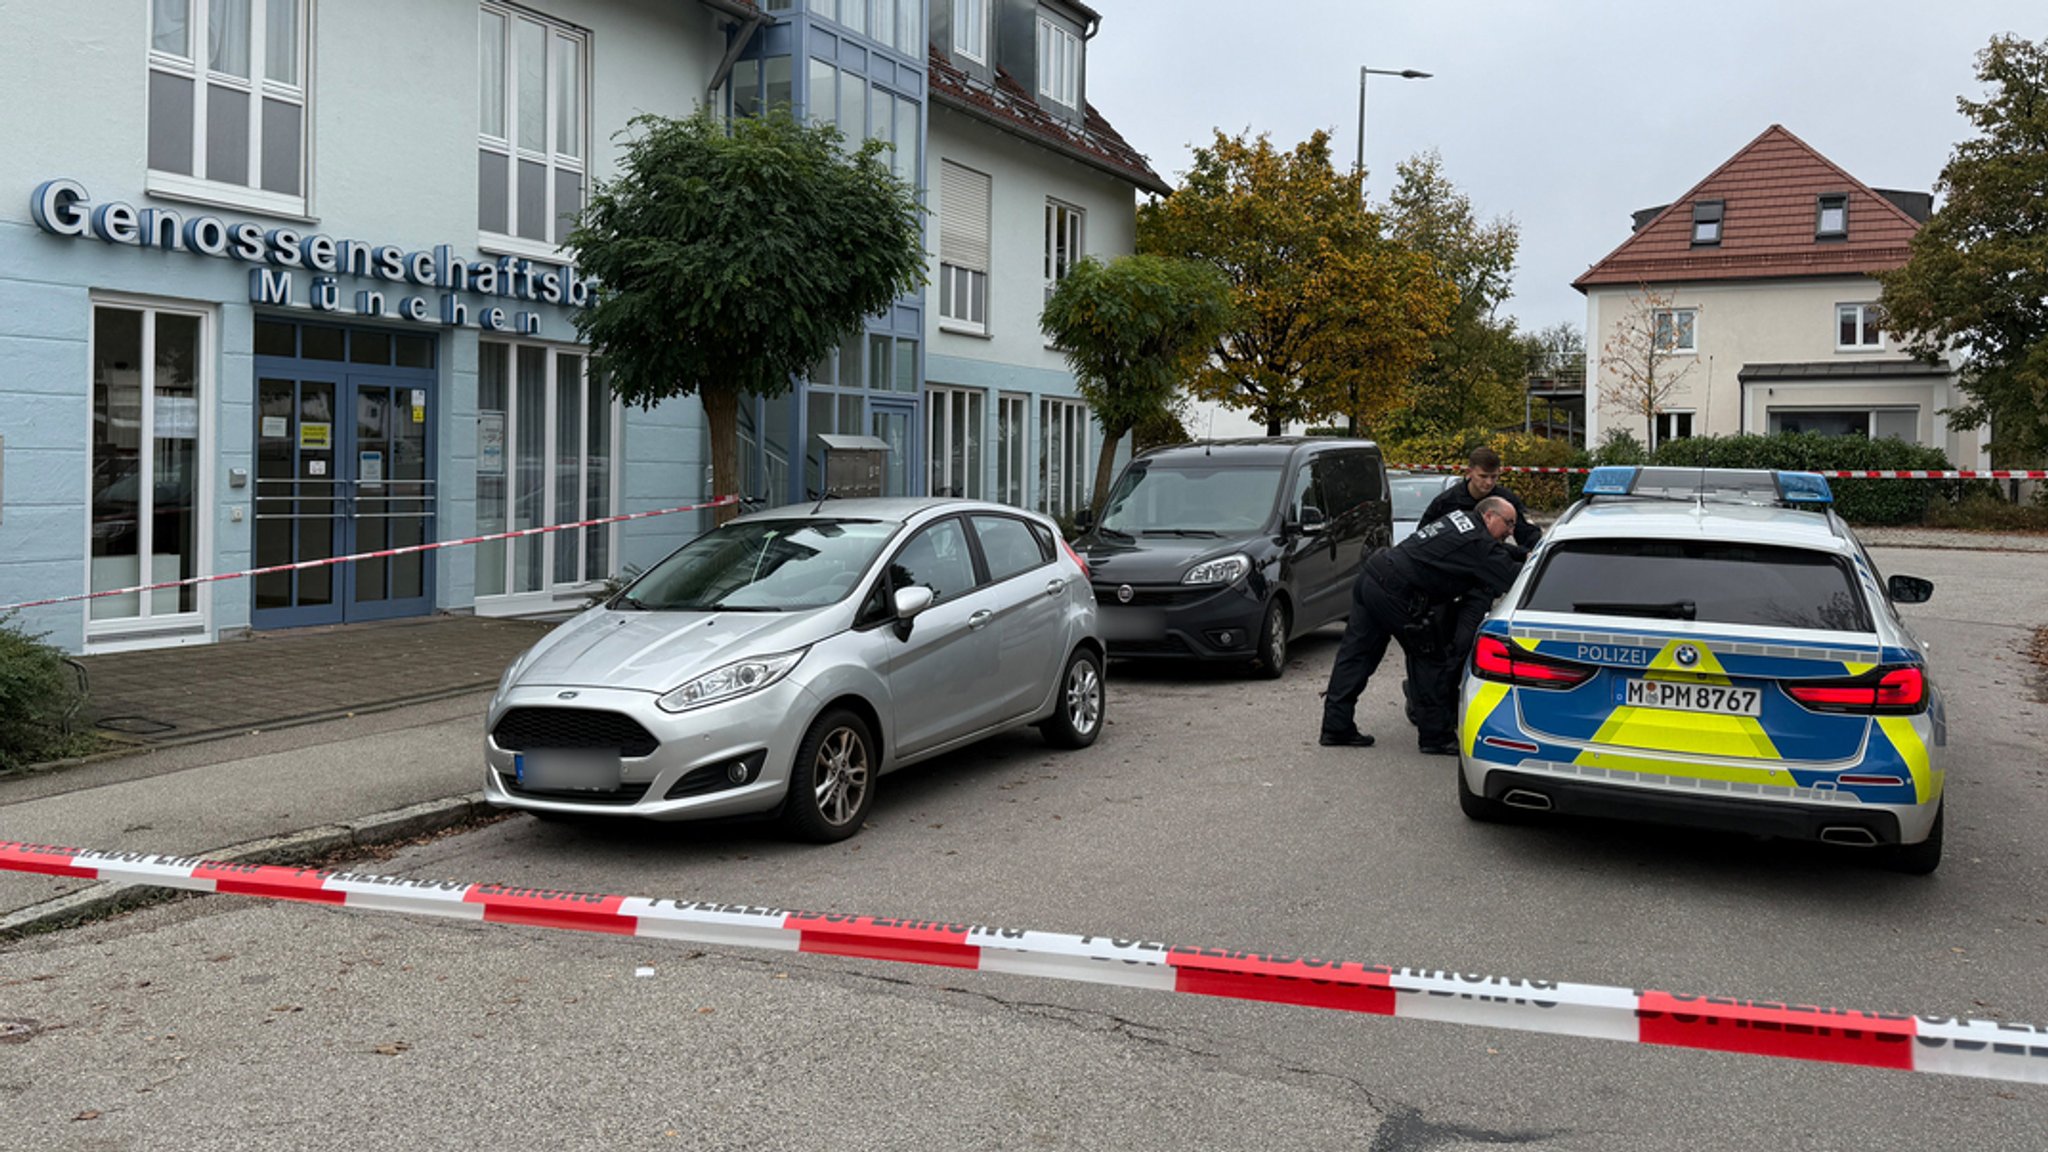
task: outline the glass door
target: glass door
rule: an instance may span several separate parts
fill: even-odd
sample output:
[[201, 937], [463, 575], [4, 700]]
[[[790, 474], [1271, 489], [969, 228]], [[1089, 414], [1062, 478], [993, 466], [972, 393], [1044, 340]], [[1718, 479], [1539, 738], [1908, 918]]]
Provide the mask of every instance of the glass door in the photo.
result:
[[912, 466], [913, 440], [912, 430], [916, 427], [916, 404], [910, 401], [870, 400], [870, 434], [888, 444], [889, 451], [884, 467], [882, 496], [902, 496], [910, 494], [909, 478], [917, 474]]
[[[434, 487], [428, 468], [429, 388], [364, 374], [350, 374], [345, 386], [353, 417], [346, 441], [342, 489], [348, 511], [343, 524], [346, 553], [375, 552], [423, 544], [430, 539]], [[416, 553], [359, 560], [342, 566], [343, 619], [353, 621], [423, 614], [431, 610], [429, 562], [426, 553]]]
[[[337, 471], [337, 420], [342, 388], [339, 378], [258, 376], [257, 461], [255, 484], [255, 564], [258, 568], [327, 558], [343, 554], [343, 478]], [[328, 565], [254, 577], [253, 624], [257, 629], [341, 623], [343, 602], [337, 591], [340, 566]]]

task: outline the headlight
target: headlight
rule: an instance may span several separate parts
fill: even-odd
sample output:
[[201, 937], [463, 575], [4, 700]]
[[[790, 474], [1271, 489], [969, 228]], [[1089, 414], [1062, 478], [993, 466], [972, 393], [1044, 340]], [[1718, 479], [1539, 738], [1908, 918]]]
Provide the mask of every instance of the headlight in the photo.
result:
[[753, 693], [766, 688], [786, 676], [797, 664], [807, 649], [800, 649], [792, 652], [737, 661], [699, 676], [659, 698], [656, 705], [668, 712], [680, 712]]
[[1251, 571], [1252, 563], [1248, 555], [1236, 554], [1201, 563], [1187, 573], [1181, 582], [1188, 585], [1228, 585], [1244, 578]]

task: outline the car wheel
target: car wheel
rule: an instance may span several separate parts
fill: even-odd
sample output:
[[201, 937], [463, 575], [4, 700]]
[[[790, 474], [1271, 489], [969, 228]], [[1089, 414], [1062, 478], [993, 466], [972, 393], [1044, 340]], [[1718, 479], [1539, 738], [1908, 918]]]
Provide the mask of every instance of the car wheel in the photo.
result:
[[1460, 807], [1465, 816], [1477, 822], [1496, 823], [1508, 821], [1512, 812], [1504, 805], [1473, 791], [1468, 784], [1461, 760], [1454, 770], [1457, 779], [1458, 797]]
[[1100, 658], [1091, 649], [1079, 648], [1072, 655], [1063, 674], [1057, 703], [1053, 715], [1039, 726], [1042, 734], [1051, 746], [1064, 749], [1079, 749], [1092, 744], [1100, 733], [1104, 718], [1106, 702], [1105, 685]]
[[784, 810], [784, 824], [792, 835], [815, 843], [842, 841], [858, 832], [871, 805], [877, 773], [875, 745], [866, 721], [850, 710], [834, 708], [817, 718], [798, 747]]
[[1263, 679], [1278, 679], [1284, 674], [1286, 662], [1290, 621], [1288, 610], [1284, 602], [1277, 597], [1268, 606], [1262, 623], [1254, 665], [1254, 674]]
[[1927, 875], [1937, 871], [1942, 857], [1946, 803], [1945, 799], [1937, 814], [1926, 839], [1917, 844], [1893, 846], [1887, 849], [1885, 864], [1889, 870], [1912, 875]]

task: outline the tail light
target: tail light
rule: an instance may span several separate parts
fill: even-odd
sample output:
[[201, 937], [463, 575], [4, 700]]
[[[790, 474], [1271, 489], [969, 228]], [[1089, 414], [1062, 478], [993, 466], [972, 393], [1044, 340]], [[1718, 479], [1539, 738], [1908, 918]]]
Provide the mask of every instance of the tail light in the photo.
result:
[[1514, 646], [1498, 636], [1482, 635], [1476, 639], [1472, 660], [1472, 670], [1479, 678], [1524, 687], [1552, 689], [1573, 689], [1590, 679], [1596, 671], [1595, 667], [1536, 654]]
[[1069, 545], [1065, 539], [1061, 537], [1060, 545], [1066, 556], [1080, 568], [1085, 578], [1090, 577], [1090, 570], [1084, 559]]
[[1837, 679], [1782, 682], [1784, 691], [1807, 709], [1820, 712], [1880, 715], [1902, 715], [1919, 713], [1927, 708], [1927, 693], [1924, 671], [1920, 666], [1909, 665], [1876, 668], [1856, 677]]

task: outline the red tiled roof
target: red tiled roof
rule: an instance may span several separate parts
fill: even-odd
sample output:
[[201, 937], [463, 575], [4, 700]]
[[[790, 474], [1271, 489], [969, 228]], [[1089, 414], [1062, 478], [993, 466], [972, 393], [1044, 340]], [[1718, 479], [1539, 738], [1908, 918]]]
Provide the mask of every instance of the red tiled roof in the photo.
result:
[[[1908, 260], [1908, 242], [1920, 225], [1893, 203], [1832, 163], [1780, 125], [1773, 125], [1572, 283], [1583, 293], [1589, 286], [1868, 274], [1901, 266]], [[1837, 193], [1848, 196], [1846, 239], [1817, 240], [1815, 236], [1818, 196]], [[1695, 247], [1691, 242], [1695, 201], [1723, 201], [1720, 245]]]
[[1050, 114], [1006, 71], [998, 68], [994, 87], [978, 81], [951, 63], [934, 46], [929, 53], [929, 83], [932, 102], [963, 112], [1131, 182], [1145, 190], [1164, 195], [1172, 191], [1151, 168], [1145, 156], [1129, 145], [1092, 105], [1086, 107], [1084, 122], [1079, 128]]

